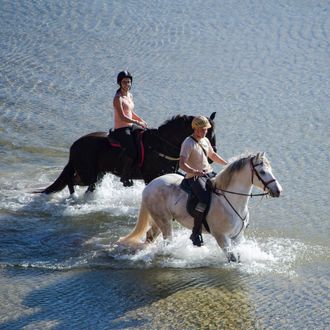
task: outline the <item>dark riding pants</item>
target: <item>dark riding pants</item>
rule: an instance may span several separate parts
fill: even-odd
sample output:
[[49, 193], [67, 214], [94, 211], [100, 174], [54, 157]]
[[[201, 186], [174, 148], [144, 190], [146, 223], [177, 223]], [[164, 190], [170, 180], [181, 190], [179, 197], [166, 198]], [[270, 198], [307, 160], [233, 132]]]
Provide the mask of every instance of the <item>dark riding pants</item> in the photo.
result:
[[133, 134], [132, 133], [134, 129], [134, 127], [122, 127], [124, 128], [119, 128], [114, 130], [112, 134], [113, 138], [119, 140], [122, 145], [126, 150], [126, 155], [132, 159], [133, 160], [135, 160], [137, 156], [137, 153]]
[[203, 243], [202, 232], [202, 225], [208, 211], [208, 209], [211, 199], [211, 191], [207, 188], [207, 180], [214, 176], [213, 173], [208, 173], [201, 177], [197, 177], [186, 179], [191, 189], [193, 194], [198, 198], [198, 202], [193, 213], [194, 223], [192, 231], [190, 238], [192, 240], [193, 244], [200, 247]]
[[187, 179], [186, 179], [193, 193], [198, 199], [199, 202], [196, 206], [195, 210], [200, 213], [204, 213], [206, 210], [210, 202], [211, 196], [211, 192], [207, 189], [206, 184], [207, 180], [213, 177], [214, 177], [215, 173], [212, 172], [200, 177], [195, 177]]

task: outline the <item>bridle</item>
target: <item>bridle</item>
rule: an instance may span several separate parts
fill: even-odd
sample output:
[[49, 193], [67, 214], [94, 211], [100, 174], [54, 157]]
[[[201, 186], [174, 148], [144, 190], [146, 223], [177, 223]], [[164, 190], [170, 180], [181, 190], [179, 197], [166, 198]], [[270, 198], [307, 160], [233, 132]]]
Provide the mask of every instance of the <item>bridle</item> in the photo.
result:
[[[263, 180], [259, 173], [256, 169], [257, 166], [262, 165], [263, 165], [263, 162], [257, 164], [253, 164], [253, 158], [254, 158], [253, 156], [250, 160], [251, 174], [251, 183], [253, 184], [254, 173], [260, 181], [261, 181], [264, 186], [264, 188], [263, 190], [265, 191], [269, 184], [276, 181], [276, 179], [275, 178], [270, 180], [266, 182]], [[269, 194], [269, 191], [268, 193], [265, 194]]]
[[[251, 183], [253, 186], [254, 182], [254, 173], [260, 181], [261, 181], [264, 186], [264, 192], [268, 186], [268, 185], [277, 180], [275, 178], [270, 180], [266, 182], [264, 181], [256, 169], [256, 167], [257, 167], [263, 164], [263, 162], [257, 164], [253, 164], [253, 159], [256, 157], [252, 157], [250, 160], [251, 176]], [[252, 197], [269, 195], [269, 192], [254, 194], [249, 194], [234, 192], [219, 188], [213, 189], [213, 191], [216, 195], [223, 195], [223, 191], [224, 192], [231, 194], [239, 195], [244, 196], [248, 196], [252, 198]]]

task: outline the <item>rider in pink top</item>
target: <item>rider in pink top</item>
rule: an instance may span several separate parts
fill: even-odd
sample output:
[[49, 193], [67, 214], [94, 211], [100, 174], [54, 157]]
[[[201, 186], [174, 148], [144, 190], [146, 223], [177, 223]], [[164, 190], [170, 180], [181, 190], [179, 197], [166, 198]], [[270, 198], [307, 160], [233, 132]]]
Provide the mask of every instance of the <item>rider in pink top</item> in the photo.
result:
[[131, 172], [132, 166], [136, 158], [137, 154], [132, 133], [133, 128], [133, 124], [146, 128], [148, 124], [134, 112], [134, 106], [133, 97], [130, 91], [132, 84], [132, 75], [127, 71], [121, 71], [117, 77], [117, 82], [120, 87], [117, 91], [113, 100], [114, 112], [114, 128], [113, 137], [119, 140], [125, 149], [126, 149], [124, 157], [124, 164], [121, 177], [121, 181], [125, 187], [133, 185], [131, 178]]

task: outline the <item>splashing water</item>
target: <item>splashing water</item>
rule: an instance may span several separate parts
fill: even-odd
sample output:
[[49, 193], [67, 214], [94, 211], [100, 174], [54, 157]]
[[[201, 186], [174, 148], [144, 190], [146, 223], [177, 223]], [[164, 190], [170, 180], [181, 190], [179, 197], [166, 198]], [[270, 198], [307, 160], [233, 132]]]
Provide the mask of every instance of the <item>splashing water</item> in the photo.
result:
[[173, 241], [165, 241], [160, 238], [153, 244], [147, 244], [141, 249], [136, 251], [124, 250], [118, 246], [110, 247], [109, 251], [109, 255], [118, 260], [128, 262], [130, 267], [139, 267], [151, 268], [155, 267], [168, 268], [199, 268], [208, 267], [212, 268], [231, 267], [235, 267], [243, 272], [252, 274], [273, 273], [284, 274], [290, 276], [295, 276], [294, 266], [297, 261], [307, 253], [311, 254], [311, 257], [321, 253], [325, 254], [327, 252], [321, 247], [311, 247], [307, 246], [301, 242], [285, 238], [247, 239], [235, 248], [240, 255], [240, 263], [232, 263], [228, 264], [224, 254], [213, 237], [209, 235], [204, 235], [204, 246], [199, 248], [192, 245], [189, 239], [190, 231], [186, 229], [174, 229]]

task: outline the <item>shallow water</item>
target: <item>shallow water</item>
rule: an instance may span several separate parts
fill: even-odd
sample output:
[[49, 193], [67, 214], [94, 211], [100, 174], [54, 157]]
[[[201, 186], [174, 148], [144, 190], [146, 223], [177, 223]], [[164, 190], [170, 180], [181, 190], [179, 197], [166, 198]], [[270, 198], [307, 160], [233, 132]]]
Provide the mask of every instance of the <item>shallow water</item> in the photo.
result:
[[[71, 3], [44, 1], [4, 1], [0, 2], [0, 69], [0, 318], [0, 329], [324, 329], [329, 328], [329, 198], [329, 81], [330, 1], [249, 1], [242, 4], [213, 1], [148, 2], [128, 1], [100, 1]], [[245, 241], [238, 247], [241, 257], [240, 265], [227, 264], [223, 254], [212, 237], [205, 236], [205, 246], [194, 249], [189, 240], [189, 231], [175, 225], [174, 240], [166, 244], [161, 240], [136, 253], [119, 249], [116, 240], [134, 227], [144, 184], [138, 182], [130, 189], [123, 188], [116, 177], [108, 174], [93, 194], [85, 195], [83, 188], [78, 188], [76, 198], [69, 198], [68, 189], [48, 197], [35, 195], [30, 191], [49, 185], [57, 177], [67, 161], [69, 146], [80, 136], [93, 131], [107, 131], [112, 124], [112, 98], [116, 89], [115, 80], [117, 72], [128, 68], [134, 75], [133, 92], [138, 113], [154, 128], [175, 114], [207, 115], [216, 110], [218, 151], [227, 159], [246, 151], [265, 151], [272, 162], [273, 171], [284, 189], [284, 196], [278, 199], [251, 199], [250, 222]]]

